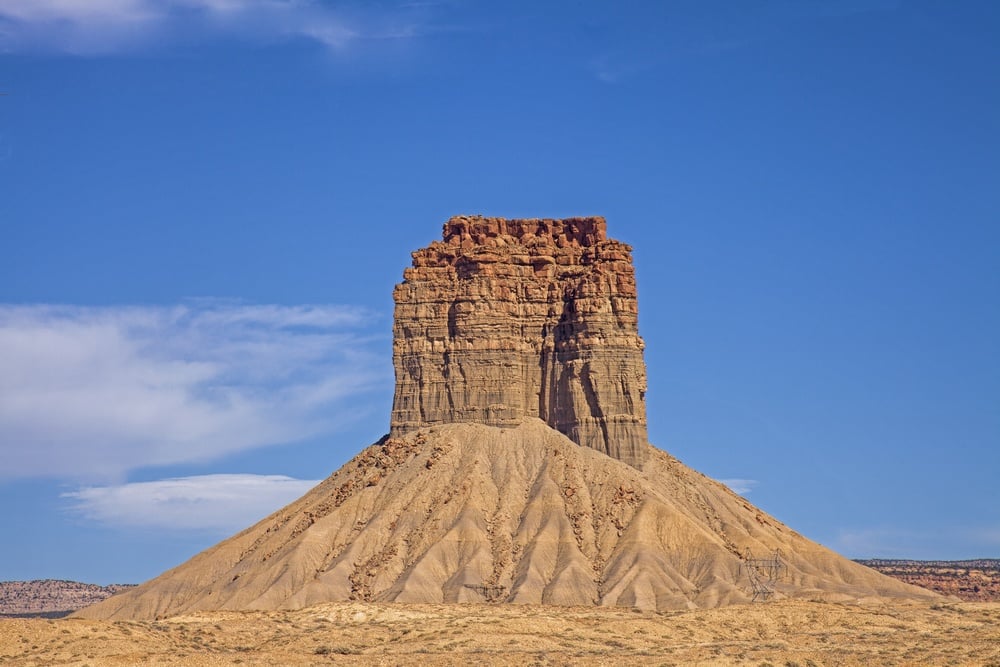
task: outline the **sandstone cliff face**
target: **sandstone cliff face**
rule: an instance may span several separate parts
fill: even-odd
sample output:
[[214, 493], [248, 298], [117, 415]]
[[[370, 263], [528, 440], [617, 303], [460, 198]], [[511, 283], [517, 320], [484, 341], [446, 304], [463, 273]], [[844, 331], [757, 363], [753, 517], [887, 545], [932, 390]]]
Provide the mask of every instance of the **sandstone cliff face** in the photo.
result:
[[646, 373], [642, 355], [643, 343], [638, 334], [636, 287], [629, 245], [607, 238], [605, 220], [599, 217], [558, 220], [455, 217], [444, 225], [443, 239], [413, 253], [413, 266], [404, 271], [404, 281], [395, 288], [394, 360], [396, 385], [390, 432], [395, 436], [435, 423], [471, 422], [497, 426], [515, 426], [527, 417], [538, 417], [577, 443], [639, 467], [644, 460], [647, 440], [645, 408]]

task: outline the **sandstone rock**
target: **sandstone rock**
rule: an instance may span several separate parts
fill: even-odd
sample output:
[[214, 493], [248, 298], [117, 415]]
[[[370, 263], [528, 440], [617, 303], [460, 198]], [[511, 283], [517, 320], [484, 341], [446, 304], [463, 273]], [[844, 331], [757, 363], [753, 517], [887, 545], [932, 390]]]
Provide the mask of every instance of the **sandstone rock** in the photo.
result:
[[512, 427], [529, 417], [538, 417], [576, 442], [638, 467], [643, 463], [647, 442], [645, 407], [646, 374], [642, 354], [643, 340], [638, 336], [636, 286], [629, 245], [607, 238], [605, 220], [598, 217], [559, 220], [454, 217], [444, 225], [443, 239], [413, 253], [413, 266], [404, 271], [404, 282], [395, 288], [394, 360], [396, 385], [390, 432], [396, 436], [435, 423], [469, 422]]
[[439, 603], [486, 602], [618, 606], [660, 610], [719, 606], [758, 598], [764, 572], [771, 572], [768, 596], [841, 601], [884, 598], [939, 599], [935, 594], [891, 579], [807, 540], [723, 486], [646, 443], [642, 346], [636, 327], [636, 290], [628, 246], [606, 238], [603, 219], [519, 220], [456, 218], [445, 224], [444, 240], [416, 252], [397, 289], [394, 355], [397, 377], [391, 434], [365, 450], [299, 500], [149, 582], [77, 613], [88, 618], [147, 619], [213, 609], [290, 609], [343, 600]]
[[0, 582], [0, 617], [7, 615], [20, 615], [59, 616], [95, 603], [133, 587], [132, 585], [113, 584], [108, 586], [102, 586], [72, 581], [47, 579], [47, 580], [15, 581]]
[[978, 559], [959, 561], [926, 561], [891, 559], [873, 559], [856, 561], [879, 572], [910, 584], [922, 587], [942, 594], [956, 597], [962, 600], [983, 602], [1000, 601], [1000, 559]]

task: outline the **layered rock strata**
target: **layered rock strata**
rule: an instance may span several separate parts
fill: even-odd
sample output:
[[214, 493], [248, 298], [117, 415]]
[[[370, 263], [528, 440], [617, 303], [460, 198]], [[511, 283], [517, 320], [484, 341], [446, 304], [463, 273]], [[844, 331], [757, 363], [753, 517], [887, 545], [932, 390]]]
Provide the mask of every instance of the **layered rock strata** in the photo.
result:
[[445, 225], [444, 240], [417, 252], [396, 291], [395, 358], [397, 383], [391, 435], [367, 448], [299, 500], [153, 580], [77, 613], [86, 618], [153, 619], [209, 610], [295, 609], [332, 601], [391, 601], [405, 603], [479, 602], [619, 606], [662, 611], [748, 602], [762, 594], [843, 602], [895, 597], [938, 601], [936, 594], [893, 580], [807, 540], [717, 482], [703, 476], [645, 442], [643, 341], [637, 335], [635, 281], [627, 245], [606, 239], [603, 219], [519, 220], [456, 218]]
[[638, 336], [636, 286], [630, 246], [607, 238], [605, 219], [597, 217], [563, 219], [510, 219], [455, 216], [444, 225], [443, 239], [413, 253], [413, 263], [395, 289], [394, 360], [396, 384], [390, 431], [395, 436], [432, 424], [470, 422], [498, 426], [515, 426], [528, 417], [538, 417], [576, 442], [638, 467], [644, 461], [647, 439], [644, 393], [647, 388], [642, 339]]

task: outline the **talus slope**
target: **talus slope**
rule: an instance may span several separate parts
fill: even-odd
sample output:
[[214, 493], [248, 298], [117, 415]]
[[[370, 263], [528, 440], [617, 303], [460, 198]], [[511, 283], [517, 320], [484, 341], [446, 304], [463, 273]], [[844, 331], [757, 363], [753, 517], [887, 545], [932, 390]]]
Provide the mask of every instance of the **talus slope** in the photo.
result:
[[148, 619], [202, 610], [233, 609], [296, 609], [328, 601], [359, 600], [436, 603], [493, 602], [620, 606], [661, 610], [711, 607], [749, 601], [751, 592], [743, 558], [748, 551], [761, 557], [779, 550], [785, 567], [775, 586], [775, 596], [846, 601], [877, 597], [936, 598], [935, 594], [897, 581], [848, 560], [794, 532], [718, 482], [701, 475], [660, 450], [649, 446], [642, 470], [579, 445], [537, 419], [526, 419], [519, 427], [507, 428], [474, 424], [448, 424], [426, 428], [370, 446], [298, 501], [139, 587], [78, 612], [85, 618]]

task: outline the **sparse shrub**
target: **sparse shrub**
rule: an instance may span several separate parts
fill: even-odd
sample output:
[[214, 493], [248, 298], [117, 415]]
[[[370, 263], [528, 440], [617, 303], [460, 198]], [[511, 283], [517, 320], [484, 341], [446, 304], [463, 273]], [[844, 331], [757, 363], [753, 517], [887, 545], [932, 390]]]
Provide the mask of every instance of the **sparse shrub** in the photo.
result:
[[314, 654], [319, 655], [337, 654], [348, 655], [359, 654], [360, 650], [350, 647], [335, 647], [321, 646], [314, 649]]

